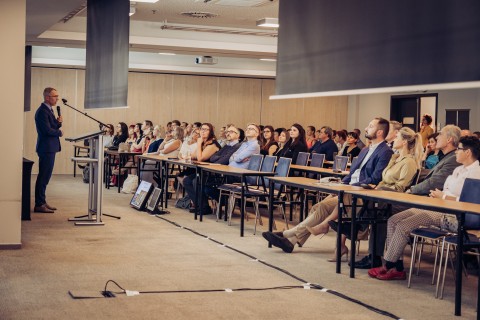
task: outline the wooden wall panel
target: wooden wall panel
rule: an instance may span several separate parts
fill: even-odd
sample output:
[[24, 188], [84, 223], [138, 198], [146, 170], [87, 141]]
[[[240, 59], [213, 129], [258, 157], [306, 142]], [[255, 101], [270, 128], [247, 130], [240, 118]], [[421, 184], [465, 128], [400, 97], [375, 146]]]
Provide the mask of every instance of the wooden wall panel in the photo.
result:
[[261, 88], [262, 80], [258, 79], [232, 78], [219, 78], [218, 111], [217, 109], [218, 114], [216, 126], [223, 126], [229, 123], [232, 123], [241, 128], [245, 129], [248, 123], [255, 123], [259, 124], [261, 108]]
[[128, 99], [129, 107], [126, 111], [126, 116], [122, 119], [132, 119], [130, 125], [134, 122], [143, 122], [143, 120], [151, 120], [155, 125], [160, 124], [165, 125], [168, 121], [172, 120], [173, 86], [173, 81], [174, 77], [171, 75], [148, 73], [131, 72], [129, 75], [129, 92]]
[[218, 123], [217, 116], [218, 84], [218, 77], [197, 76], [179, 75], [174, 75], [173, 85], [172, 118], [190, 123], [197, 121], [202, 122], [210, 122], [214, 124]]
[[343, 97], [325, 97], [304, 99], [304, 117], [301, 123], [308, 125], [314, 125], [317, 129], [325, 125], [329, 126], [336, 130], [339, 129], [345, 129], [349, 130], [354, 128], [347, 129], [348, 95]]
[[[129, 73], [129, 108], [83, 110], [85, 74], [84, 70], [33, 67], [32, 72], [32, 111], [24, 113], [24, 156], [38, 163], [35, 146], [37, 137], [34, 121], [34, 114], [41, 102], [43, 89], [48, 86], [56, 87], [61, 97], [68, 99], [69, 104], [105, 123], [115, 124], [121, 121], [131, 124], [148, 119], [157, 124], [165, 125], [170, 120], [210, 122], [217, 128], [231, 122], [243, 128], [249, 122], [273, 125], [275, 127], [290, 127], [295, 121], [305, 126], [312, 124], [316, 126], [329, 125], [336, 129], [345, 128], [347, 121], [347, 113], [348, 97], [336, 97], [288, 100], [268, 100], [269, 96], [274, 94], [275, 81], [267, 79], [234, 78], [224, 77], [162, 74], [134, 72]], [[92, 132], [98, 129], [97, 123], [64, 106], [60, 103], [64, 120], [65, 137], [71, 137], [84, 133]], [[73, 152], [73, 145], [61, 138], [62, 152], [58, 154], [54, 174], [71, 174], [73, 170], [71, 159]], [[32, 169], [35, 174], [38, 170], [38, 164]]]
[[275, 93], [275, 80], [262, 80], [262, 99], [261, 122], [265, 125], [272, 125], [274, 128], [279, 127], [289, 128], [292, 124], [297, 122], [303, 124], [303, 118], [304, 112], [303, 99], [270, 100], [269, 97]]

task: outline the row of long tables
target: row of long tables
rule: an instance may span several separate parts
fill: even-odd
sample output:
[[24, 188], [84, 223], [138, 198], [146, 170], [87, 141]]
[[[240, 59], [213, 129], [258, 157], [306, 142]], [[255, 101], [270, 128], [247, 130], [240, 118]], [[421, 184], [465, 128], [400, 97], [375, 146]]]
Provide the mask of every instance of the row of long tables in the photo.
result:
[[[445, 213], [455, 214], [459, 220], [457, 234], [462, 235], [465, 231], [464, 227], [465, 217], [466, 213], [480, 214], [480, 205], [471, 203], [451, 201], [404, 193], [394, 193], [390, 191], [375, 190], [368, 190], [358, 187], [334, 183], [320, 183], [315, 179], [300, 177], [275, 177], [270, 179], [270, 190], [273, 183], [279, 183], [294, 187], [299, 188], [301, 192], [308, 190], [324, 192], [338, 195], [338, 204], [339, 216], [337, 236], [337, 248], [341, 247], [342, 223], [342, 217], [344, 212], [344, 208], [343, 198], [346, 193], [352, 195], [352, 213], [357, 212], [357, 200], [381, 202], [394, 205], [395, 204]], [[455, 296], [455, 315], [461, 316], [462, 271], [462, 259], [456, 259]], [[354, 279], [355, 273], [355, 253], [355, 245], [357, 232], [356, 223], [356, 214], [352, 214], [351, 246], [350, 269], [350, 277]], [[456, 256], [461, 257], [463, 253], [463, 237], [458, 237], [458, 242]], [[340, 250], [337, 250], [336, 272], [341, 273], [341, 267]], [[273, 209], [270, 205], [269, 219], [269, 231], [273, 231]], [[480, 300], [477, 299], [477, 313], [480, 309]], [[270, 197], [269, 201], [273, 203], [273, 192], [270, 192]], [[478, 282], [478, 293], [480, 297], [480, 276]]]

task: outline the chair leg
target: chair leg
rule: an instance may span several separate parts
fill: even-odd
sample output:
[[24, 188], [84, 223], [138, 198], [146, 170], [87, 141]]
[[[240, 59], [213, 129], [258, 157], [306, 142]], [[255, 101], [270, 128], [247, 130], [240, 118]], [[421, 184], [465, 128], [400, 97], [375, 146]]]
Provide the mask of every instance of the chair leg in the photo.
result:
[[246, 221], [249, 221], [248, 212], [247, 214], [246, 207], [246, 202], [248, 202], [244, 200], [243, 203], [244, 216]]
[[443, 273], [442, 282], [440, 292], [440, 299], [443, 299], [444, 287], [445, 281], [446, 271], [448, 264], [448, 262], [450, 254], [450, 244], [447, 244], [447, 247], [445, 261]]
[[283, 215], [283, 216], [286, 226], [287, 231], [289, 228], [288, 221], [285, 211], [284, 205], [282, 203], [280, 206], [282, 215]]
[[231, 195], [230, 193], [229, 197], [228, 204], [228, 225], [231, 226], [231, 222], [232, 216], [234, 210], [235, 204], [235, 199], [232, 193]]
[[420, 249], [418, 253], [418, 257], [416, 271], [416, 276], [418, 276], [419, 275], [420, 267], [421, 260], [424, 246], [425, 240], [426, 239], [422, 239], [420, 246]]
[[408, 279], [407, 287], [410, 288], [411, 286], [411, 281], [412, 271], [415, 263], [416, 251], [418, 239], [418, 237], [419, 236], [415, 235], [413, 241], [412, 248], [412, 252], [411, 257], [409, 274]]
[[259, 221], [262, 226], [264, 224], [262, 223], [261, 222], [261, 218], [259, 210], [258, 199], [256, 199], [254, 203], [255, 215], [255, 222], [254, 231], [254, 235], [256, 235], [257, 221]]
[[436, 251], [434, 263], [434, 267], [433, 272], [431, 285], [434, 285], [435, 283], [435, 277], [437, 266], [438, 257], [440, 245], [438, 238], [436, 241]]
[[439, 269], [438, 267], [437, 281], [435, 294], [435, 298], [439, 298], [439, 292], [441, 280], [442, 268], [443, 258], [445, 250], [445, 239], [443, 239], [442, 242], [442, 246], [440, 254]]

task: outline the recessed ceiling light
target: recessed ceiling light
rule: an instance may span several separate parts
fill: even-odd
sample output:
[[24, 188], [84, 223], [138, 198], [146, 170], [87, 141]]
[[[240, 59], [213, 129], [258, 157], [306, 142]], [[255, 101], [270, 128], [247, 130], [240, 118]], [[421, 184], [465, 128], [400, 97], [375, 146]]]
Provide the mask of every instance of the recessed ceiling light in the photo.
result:
[[257, 26], [262, 27], [278, 28], [279, 26], [278, 18], [266, 18], [258, 20], [257, 19], [256, 24]]
[[175, 53], [161, 52], [157, 53], [160, 55], [168, 55], [172, 56], [177, 55]]
[[133, 1], [130, 2], [136, 2], [151, 3], [155, 3], [159, 1], [160, 0], [137, 0]]
[[272, 58], [262, 58], [258, 60], [264, 61], [268, 61], [273, 62], [278, 61], [276, 59]]

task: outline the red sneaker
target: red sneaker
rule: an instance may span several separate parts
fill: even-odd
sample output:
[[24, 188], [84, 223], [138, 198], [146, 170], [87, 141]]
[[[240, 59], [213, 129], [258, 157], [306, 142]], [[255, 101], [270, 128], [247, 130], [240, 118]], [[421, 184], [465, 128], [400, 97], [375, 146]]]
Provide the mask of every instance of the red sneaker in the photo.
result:
[[392, 268], [385, 272], [385, 273], [377, 275], [377, 279], [382, 280], [405, 280], [406, 278], [406, 272], [404, 271], [398, 271], [394, 268]]
[[387, 270], [384, 266], [379, 266], [381, 267], [372, 268], [368, 270], [368, 275], [373, 278], [378, 278], [376, 277], [380, 274], [384, 274], [388, 271]]

